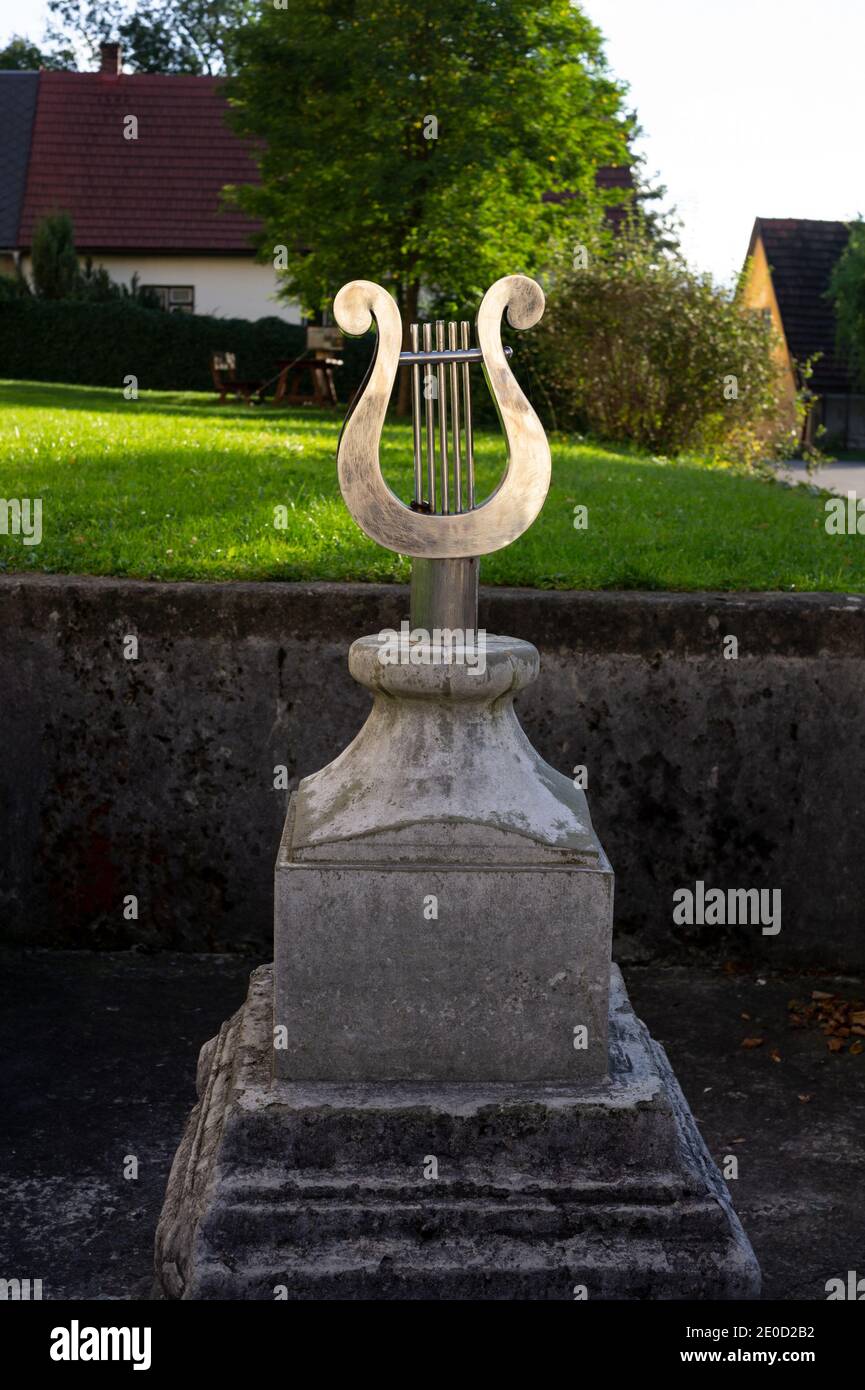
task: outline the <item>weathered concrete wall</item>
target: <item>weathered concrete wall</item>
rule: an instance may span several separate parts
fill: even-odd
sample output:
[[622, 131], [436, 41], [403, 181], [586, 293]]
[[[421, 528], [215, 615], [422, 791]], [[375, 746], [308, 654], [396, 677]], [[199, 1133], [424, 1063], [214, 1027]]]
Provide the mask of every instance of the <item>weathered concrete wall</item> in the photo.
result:
[[[44, 576], [0, 577], [0, 709], [2, 713], [0, 885], [0, 933], [5, 940], [82, 947], [134, 946], [267, 952], [271, 930], [272, 873], [288, 792], [273, 790], [274, 766], [286, 764], [290, 786], [337, 754], [361, 726], [369, 699], [347, 674], [347, 648], [353, 637], [398, 624], [407, 607], [406, 591], [385, 585], [169, 584]], [[481, 619], [489, 631], [532, 639], [542, 652], [541, 677], [517, 702], [526, 730], [544, 756], [563, 772], [585, 763], [595, 825], [616, 871], [617, 956], [625, 960], [701, 948], [783, 964], [795, 960], [842, 966], [865, 965], [865, 599], [840, 595], [692, 595], [488, 590], [482, 596]], [[783, 909], [781, 933], [763, 936], [760, 927], [676, 926], [672, 893], [701, 879], [708, 887], [781, 889]], [[138, 897], [139, 920], [124, 920], [124, 897]], [[138, 660], [124, 659], [123, 638], [139, 637]], [[739, 659], [725, 660], [723, 637], [738, 638]]]

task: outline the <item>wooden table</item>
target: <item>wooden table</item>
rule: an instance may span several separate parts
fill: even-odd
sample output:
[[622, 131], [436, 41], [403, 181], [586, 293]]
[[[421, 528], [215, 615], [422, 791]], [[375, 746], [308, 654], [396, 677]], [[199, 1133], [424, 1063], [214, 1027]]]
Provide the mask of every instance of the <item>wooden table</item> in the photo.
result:
[[[314, 352], [290, 361], [278, 361], [279, 373], [275, 392], [270, 405], [284, 404], [291, 405], [310, 404], [322, 407], [335, 407], [338, 403], [333, 374], [334, 369], [343, 365], [343, 361], [321, 352]], [[305, 377], [308, 385], [303, 389]]]

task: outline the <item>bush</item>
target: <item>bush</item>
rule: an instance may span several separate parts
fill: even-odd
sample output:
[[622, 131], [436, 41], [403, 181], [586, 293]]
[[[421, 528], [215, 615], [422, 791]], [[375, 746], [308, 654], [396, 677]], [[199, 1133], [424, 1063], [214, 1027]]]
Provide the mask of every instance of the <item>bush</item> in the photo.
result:
[[20, 273], [11, 275], [0, 273], [0, 303], [5, 303], [11, 301], [21, 301], [29, 298], [31, 293], [27, 282]]
[[41, 218], [34, 228], [32, 248], [32, 275], [34, 291], [38, 297], [51, 300], [59, 300], [72, 296], [78, 283], [79, 271], [78, 259], [75, 248], [73, 223], [68, 214], [61, 212]]
[[[305, 329], [272, 316], [253, 321], [164, 312], [124, 300], [98, 302], [29, 300], [4, 302], [0, 318], [0, 373], [18, 379], [122, 388], [124, 375], [135, 374], [140, 389], [183, 390], [209, 390], [212, 385], [209, 362], [212, 351], [236, 352], [239, 377], [264, 380], [276, 374], [278, 360], [295, 358], [304, 351]], [[338, 375], [338, 388], [345, 397], [359, 383], [371, 352], [370, 343], [346, 344], [346, 367]]]
[[[23, 277], [0, 276], [0, 369], [4, 375], [19, 379], [120, 388], [126, 375], [134, 374], [141, 389], [206, 390], [213, 386], [209, 358], [214, 351], [235, 353], [239, 378], [267, 382], [278, 372], [278, 362], [303, 355], [306, 330], [270, 315], [257, 321], [163, 312], [151, 290], [140, 288], [136, 274], [130, 286], [114, 282], [103, 267], [95, 268], [89, 257], [82, 272], [75, 249], [73, 223], [66, 212], [43, 217], [35, 228], [33, 245], [33, 297]], [[338, 375], [338, 389], [349, 396], [361, 381], [371, 350], [369, 345], [350, 343], [344, 355], [345, 366]]]
[[[73, 222], [67, 213], [61, 212], [42, 217], [37, 223], [33, 234], [32, 263], [33, 294], [41, 300], [81, 300], [89, 302], [106, 302], [118, 299], [130, 299], [145, 307], [160, 308], [158, 299], [152, 289], [140, 288], [138, 273], [133, 274], [130, 285], [112, 280], [105, 266], [94, 267], [92, 257], [87, 257], [82, 271], [75, 247]], [[22, 286], [27, 283], [19, 276]]]
[[536, 374], [560, 426], [612, 441], [632, 443], [656, 453], [692, 452], [751, 465], [797, 447], [803, 408], [785, 398], [772, 327], [760, 315], [743, 310], [737, 293], [714, 285], [710, 277], [693, 272], [679, 258], [666, 256], [635, 226], [606, 244], [597, 244], [585, 263], [555, 275], [534, 351]]

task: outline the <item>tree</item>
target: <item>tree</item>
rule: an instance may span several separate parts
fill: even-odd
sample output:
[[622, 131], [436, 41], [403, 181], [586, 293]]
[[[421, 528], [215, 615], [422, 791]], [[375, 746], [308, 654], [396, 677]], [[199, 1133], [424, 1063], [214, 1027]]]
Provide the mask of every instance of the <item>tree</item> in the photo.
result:
[[[282, 292], [310, 310], [325, 308], [342, 282], [359, 277], [379, 280], [396, 294], [406, 328], [417, 317], [421, 286], [445, 309], [476, 302], [495, 278], [516, 270], [535, 275], [547, 264], [553, 247], [571, 243], [600, 205], [594, 174], [599, 163], [626, 163], [630, 122], [622, 111], [622, 90], [606, 69], [600, 33], [571, 0], [441, 0], [435, 5], [406, 4], [405, 0], [286, 0], [266, 9], [238, 35], [239, 73], [228, 86], [238, 131], [256, 140], [262, 185], [235, 190], [235, 199], [265, 224], [260, 249], [284, 272]], [[573, 195], [544, 200], [547, 193]]]
[[[152, 289], [140, 287], [137, 274], [133, 275], [130, 286], [113, 281], [104, 266], [94, 267], [91, 257], [87, 257], [82, 271], [75, 246], [73, 222], [67, 213], [61, 212], [42, 217], [36, 225], [33, 236], [32, 255], [33, 290], [37, 298], [51, 300], [72, 300], [100, 303], [120, 299], [131, 299], [143, 307], [158, 307], [158, 299]], [[0, 297], [10, 298], [15, 281], [11, 280]], [[19, 294], [28, 292], [25, 282], [17, 287]]]
[[38, 297], [51, 300], [66, 299], [73, 296], [79, 279], [79, 265], [74, 243], [74, 234], [72, 221], [68, 213], [60, 212], [41, 218], [34, 229], [32, 247], [32, 273], [34, 288]]
[[70, 69], [75, 67], [75, 56], [68, 48], [51, 54], [43, 53], [38, 46], [26, 37], [13, 35], [4, 48], [0, 50], [0, 70], [27, 71], [36, 71], [41, 68], [54, 69]]
[[57, 44], [77, 42], [88, 48], [95, 60], [101, 41], [119, 41], [123, 46], [124, 60], [134, 71], [167, 73], [218, 74], [233, 70], [232, 47], [235, 34], [256, 10], [255, 0], [154, 0], [143, 10], [134, 6], [130, 0], [48, 0], [51, 22], [47, 39]]
[[860, 218], [851, 224], [848, 243], [833, 271], [830, 283], [829, 295], [835, 307], [838, 329], [838, 345], [860, 382], [865, 386], [865, 222]]

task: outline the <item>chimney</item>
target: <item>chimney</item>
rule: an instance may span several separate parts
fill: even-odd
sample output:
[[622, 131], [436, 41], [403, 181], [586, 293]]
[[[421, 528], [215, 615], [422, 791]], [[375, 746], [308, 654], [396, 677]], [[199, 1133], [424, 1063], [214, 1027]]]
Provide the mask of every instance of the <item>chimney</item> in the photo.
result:
[[101, 42], [100, 47], [100, 75], [115, 77], [120, 75], [122, 67], [122, 50], [119, 42]]

